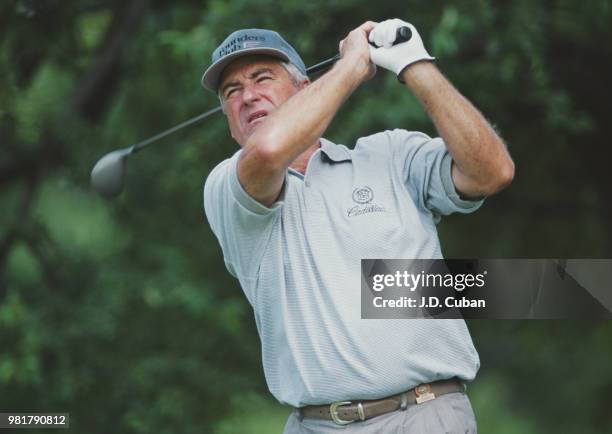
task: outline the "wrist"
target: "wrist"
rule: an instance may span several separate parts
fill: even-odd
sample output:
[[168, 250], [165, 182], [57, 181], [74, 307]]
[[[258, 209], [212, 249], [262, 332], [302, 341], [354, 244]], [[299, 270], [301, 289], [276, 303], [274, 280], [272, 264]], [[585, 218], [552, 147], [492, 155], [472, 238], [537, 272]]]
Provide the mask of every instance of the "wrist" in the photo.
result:
[[398, 75], [400, 81], [411, 87], [421, 82], [427, 82], [434, 74], [439, 73], [433, 61], [429, 59], [423, 59], [407, 65], [407, 66], [402, 69]]
[[365, 59], [360, 56], [347, 56], [342, 58], [336, 63], [337, 69], [341, 71], [353, 80], [357, 86], [367, 79], [371, 72], [370, 70], [371, 66], [368, 58]]

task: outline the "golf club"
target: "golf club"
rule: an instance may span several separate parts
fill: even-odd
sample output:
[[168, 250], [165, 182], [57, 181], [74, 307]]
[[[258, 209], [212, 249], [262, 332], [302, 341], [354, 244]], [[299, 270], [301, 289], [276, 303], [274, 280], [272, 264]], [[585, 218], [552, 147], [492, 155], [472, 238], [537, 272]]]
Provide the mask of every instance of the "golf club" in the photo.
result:
[[[128, 156], [139, 151], [145, 147], [173, 133], [198, 122], [222, 110], [221, 105], [190, 119], [133, 145], [113, 151], [100, 158], [93, 168], [90, 177], [90, 181], [92, 188], [106, 198], [111, 198], [116, 196], [123, 190], [125, 179]], [[318, 72], [330, 67], [340, 58], [340, 53], [333, 57], [316, 64], [306, 69], [308, 75]], [[403, 42], [407, 41], [411, 38], [412, 33], [409, 27], [402, 27], [397, 30], [394, 45]]]

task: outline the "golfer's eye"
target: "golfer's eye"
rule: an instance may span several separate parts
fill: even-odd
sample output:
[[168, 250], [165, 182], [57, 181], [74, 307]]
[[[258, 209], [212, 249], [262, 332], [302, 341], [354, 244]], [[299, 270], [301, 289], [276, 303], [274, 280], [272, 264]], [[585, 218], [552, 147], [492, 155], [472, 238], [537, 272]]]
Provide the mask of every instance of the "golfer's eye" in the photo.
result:
[[227, 90], [225, 94], [225, 99], [227, 99], [229, 98], [237, 92], [237, 88], [231, 88]]
[[272, 77], [270, 76], [265, 75], [257, 78], [256, 82], [259, 83], [263, 82], [263, 81], [272, 79]]

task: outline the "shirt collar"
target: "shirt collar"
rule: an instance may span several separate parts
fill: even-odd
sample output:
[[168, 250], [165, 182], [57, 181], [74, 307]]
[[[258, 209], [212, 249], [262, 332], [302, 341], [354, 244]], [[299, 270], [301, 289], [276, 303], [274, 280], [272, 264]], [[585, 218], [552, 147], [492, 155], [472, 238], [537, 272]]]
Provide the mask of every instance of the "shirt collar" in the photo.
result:
[[320, 138], [321, 146], [321, 151], [331, 160], [335, 162], [351, 161], [352, 160], [349, 149], [343, 145], [338, 145], [324, 138]]

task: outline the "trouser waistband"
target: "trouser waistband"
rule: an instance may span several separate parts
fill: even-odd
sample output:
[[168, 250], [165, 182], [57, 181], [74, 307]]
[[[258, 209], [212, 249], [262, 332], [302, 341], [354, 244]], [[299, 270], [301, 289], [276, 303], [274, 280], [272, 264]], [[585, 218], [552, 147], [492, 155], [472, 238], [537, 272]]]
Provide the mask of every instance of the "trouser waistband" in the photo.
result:
[[340, 401], [325, 405], [308, 406], [298, 409], [301, 417], [331, 420], [340, 425], [361, 421], [400, 409], [405, 409], [408, 404], [420, 404], [445, 394], [456, 392], [465, 393], [465, 387], [463, 383], [454, 377], [453, 379], [443, 380], [421, 384], [412, 389], [400, 394], [376, 400], [348, 401]]

